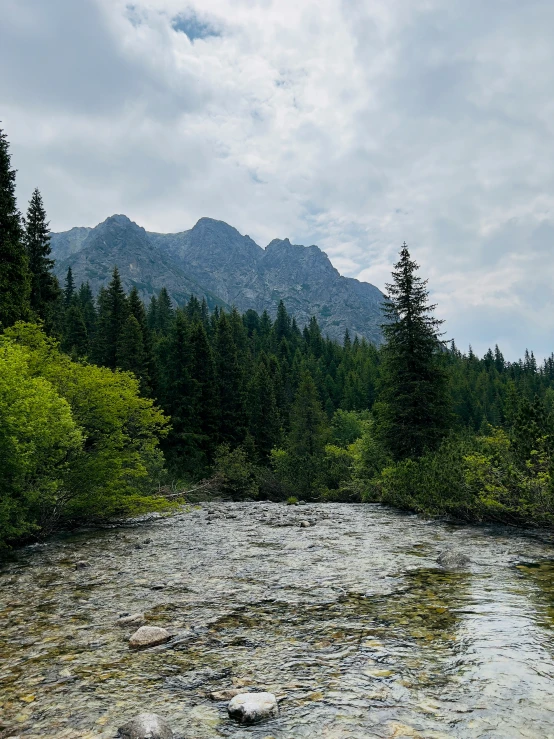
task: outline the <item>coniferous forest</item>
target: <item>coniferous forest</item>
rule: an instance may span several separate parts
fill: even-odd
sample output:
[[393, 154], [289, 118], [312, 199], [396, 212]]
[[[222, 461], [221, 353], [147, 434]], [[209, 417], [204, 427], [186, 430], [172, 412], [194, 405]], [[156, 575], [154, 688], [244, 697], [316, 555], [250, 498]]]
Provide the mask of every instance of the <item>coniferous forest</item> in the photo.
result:
[[70, 270], [61, 286], [53, 274], [47, 214], [39, 190], [33, 191], [25, 216], [19, 213], [15, 197], [15, 175], [5, 134], [0, 132], [0, 397], [0, 542], [5, 545], [46, 535], [59, 528], [170, 507], [182, 499], [179, 492], [199, 486], [232, 499], [254, 499], [380, 502], [431, 516], [448, 516], [468, 521], [495, 521], [526, 525], [554, 524], [554, 355], [539, 365], [531, 352], [518, 362], [507, 362], [497, 346], [481, 358], [461, 351], [442, 335], [438, 308], [430, 304], [427, 286], [404, 244], [393, 272], [383, 319], [384, 345], [378, 348], [346, 333], [341, 344], [322, 336], [316, 318], [300, 327], [281, 302], [274, 320], [266, 313], [212, 310], [192, 296], [185, 305], [175, 306], [164, 289], [145, 306], [135, 289], [125, 295], [116, 266], [109, 284], [95, 297], [88, 284], [76, 285]]

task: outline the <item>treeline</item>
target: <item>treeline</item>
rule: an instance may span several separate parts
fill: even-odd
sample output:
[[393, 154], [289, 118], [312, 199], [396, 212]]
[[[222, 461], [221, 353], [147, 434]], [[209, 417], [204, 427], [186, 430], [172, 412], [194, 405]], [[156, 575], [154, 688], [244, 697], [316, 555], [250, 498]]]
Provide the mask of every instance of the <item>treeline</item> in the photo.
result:
[[316, 318], [300, 328], [281, 302], [274, 320], [265, 313], [213, 310], [192, 296], [186, 305], [175, 307], [164, 288], [145, 305], [135, 287], [126, 295], [116, 268], [109, 284], [94, 297], [88, 284], [76, 285], [70, 269], [61, 287], [53, 274], [49, 227], [39, 191], [33, 193], [25, 219], [16, 211], [15, 180], [5, 136], [0, 132], [0, 325], [5, 329], [0, 341], [0, 468], [3, 484], [0, 502], [0, 543], [43, 534], [60, 526], [160, 507], [168, 503], [155, 492], [163, 482], [180, 484], [211, 477], [218, 491], [233, 497], [303, 498], [313, 500], [378, 501], [431, 515], [450, 515], [465, 519], [551, 525], [554, 520], [552, 455], [554, 448], [554, 356], [538, 366], [532, 353], [517, 363], [506, 362], [498, 346], [481, 358], [444, 342], [425, 284], [404, 244], [388, 290], [383, 329], [386, 342], [380, 349], [346, 333], [341, 344], [322, 336]]

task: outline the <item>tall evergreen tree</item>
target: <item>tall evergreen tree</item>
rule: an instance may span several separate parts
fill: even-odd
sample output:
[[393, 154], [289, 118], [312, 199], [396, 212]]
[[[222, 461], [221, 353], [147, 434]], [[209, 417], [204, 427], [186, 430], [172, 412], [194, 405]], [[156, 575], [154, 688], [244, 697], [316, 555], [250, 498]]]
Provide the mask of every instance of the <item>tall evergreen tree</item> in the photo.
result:
[[139, 322], [133, 314], [130, 312], [118, 336], [116, 360], [119, 368], [126, 371], [130, 371], [139, 379], [143, 393], [149, 389], [149, 382], [146, 353], [144, 347], [143, 334]]
[[400, 258], [392, 272], [393, 282], [387, 285], [388, 297], [384, 310], [386, 321], [382, 327], [386, 341], [383, 353], [378, 429], [387, 448], [395, 459], [421, 456], [426, 450], [435, 449], [444, 437], [451, 423], [447, 377], [440, 358], [442, 344], [439, 330], [442, 322], [433, 317], [435, 306], [429, 304], [427, 283], [417, 275], [418, 266], [411, 258], [405, 242], [400, 252]]
[[81, 307], [75, 300], [69, 306], [64, 313], [63, 333], [61, 343], [62, 350], [77, 357], [83, 357], [88, 353], [89, 347], [88, 333]]
[[215, 346], [218, 397], [219, 403], [219, 434], [221, 442], [227, 442], [233, 445], [241, 443], [245, 435], [247, 422], [245, 404], [244, 371], [239, 359], [239, 355], [233, 334], [233, 325], [228, 315], [221, 311], [218, 319]]
[[64, 293], [64, 302], [66, 306], [69, 306], [71, 303], [75, 294], [75, 284], [71, 267], [68, 267], [65, 280]]
[[36, 188], [33, 193], [30, 201], [25, 222], [25, 233], [24, 237], [31, 277], [31, 291], [30, 300], [31, 308], [37, 316], [44, 320], [48, 318], [53, 304], [59, 298], [60, 292], [58, 283], [53, 271], [54, 262], [50, 257], [51, 252], [50, 241], [50, 231], [40, 191]]
[[31, 282], [28, 259], [24, 244], [24, 234], [20, 214], [16, 207], [15, 188], [16, 171], [11, 168], [11, 160], [7, 138], [4, 132], [0, 128], [0, 326], [7, 327], [19, 320], [27, 319], [30, 314], [30, 304]]
[[327, 420], [321, 405], [316, 385], [309, 372], [303, 369], [301, 378], [291, 411], [290, 430], [287, 440], [287, 449], [291, 471], [295, 478], [295, 485], [300, 493], [309, 498], [318, 487], [318, 482], [321, 478], [323, 454], [328, 434]]
[[118, 348], [121, 334], [129, 314], [128, 301], [122, 286], [117, 266], [113, 272], [111, 281], [108, 287], [100, 292], [98, 302], [98, 318], [95, 338], [93, 346], [93, 360], [97, 363], [112, 369], [117, 368]]
[[249, 386], [248, 393], [249, 430], [253, 439], [260, 461], [267, 462], [272, 448], [278, 444], [280, 430], [279, 415], [276, 401], [274, 384], [268, 368], [269, 361], [263, 353], [259, 359], [257, 367]]

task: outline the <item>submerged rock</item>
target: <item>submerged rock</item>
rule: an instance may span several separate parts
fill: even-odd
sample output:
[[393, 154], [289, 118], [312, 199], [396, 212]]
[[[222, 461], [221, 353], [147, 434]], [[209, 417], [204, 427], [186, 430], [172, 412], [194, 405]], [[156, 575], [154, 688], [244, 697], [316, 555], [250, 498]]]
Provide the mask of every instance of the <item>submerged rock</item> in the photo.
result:
[[219, 691], [215, 691], [209, 694], [212, 701], [229, 701], [236, 696], [244, 692], [243, 690], [236, 688], [229, 689], [224, 689]]
[[307, 528], [311, 526], [310, 522], [307, 520], [304, 520], [300, 521], [300, 527], [305, 528]]
[[450, 570], [462, 569], [466, 567], [470, 564], [470, 559], [462, 553], [453, 549], [447, 549], [441, 552], [437, 560], [438, 564], [445, 569]]
[[118, 736], [124, 739], [173, 739], [174, 735], [172, 730], [165, 720], [156, 714], [150, 713], [142, 713], [118, 729]]
[[119, 626], [125, 627], [131, 625], [137, 625], [145, 621], [145, 617], [143, 613], [137, 613], [135, 614], [128, 614], [119, 617], [116, 623]]
[[228, 705], [228, 713], [230, 717], [243, 724], [253, 724], [278, 715], [278, 705], [275, 695], [265, 692], [258, 693], [242, 693], [232, 698]]
[[165, 629], [159, 627], [147, 626], [142, 626], [130, 637], [129, 642], [130, 649], [139, 649], [159, 645], [165, 643], [171, 639], [171, 634]]

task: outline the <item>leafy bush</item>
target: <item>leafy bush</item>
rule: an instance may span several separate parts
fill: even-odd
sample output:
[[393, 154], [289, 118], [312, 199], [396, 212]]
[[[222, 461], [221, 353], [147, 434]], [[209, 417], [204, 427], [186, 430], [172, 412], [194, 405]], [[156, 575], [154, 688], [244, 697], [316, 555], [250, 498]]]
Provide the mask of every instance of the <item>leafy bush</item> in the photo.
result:
[[159, 437], [166, 433], [167, 419], [150, 400], [140, 397], [138, 381], [130, 374], [75, 362], [60, 352], [55, 341], [46, 337], [37, 326], [19, 323], [0, 336], [0, 349], [3, 362], [0, 378], [2, 397], [0, 401], [2, 469], [9, 470], [2, 500], [3, 518], [0, 524], [0, 539], [10, 539], [31, 531], [46, 533], [56, 527], [87, 519], [99, 519], [132, 514], [166, 505], [163, 500], [151, 495], [153, 482], [163, 469], [163, 457], [159, 449]]
[[260, 468], [251, 462], [245, 449], [241, 446], [231, 449], [230, 444], [223, 444], [216, 449], [215, 466], [215, 474], [220, 480], [220, 488], [223, 493], [237, 500], [245, 497], [258, 497], [260, 477]]

